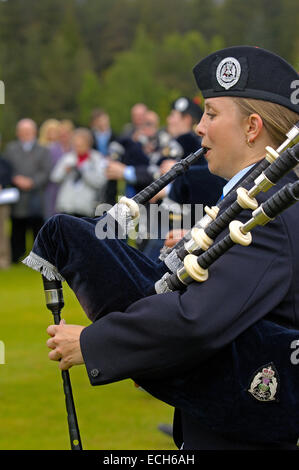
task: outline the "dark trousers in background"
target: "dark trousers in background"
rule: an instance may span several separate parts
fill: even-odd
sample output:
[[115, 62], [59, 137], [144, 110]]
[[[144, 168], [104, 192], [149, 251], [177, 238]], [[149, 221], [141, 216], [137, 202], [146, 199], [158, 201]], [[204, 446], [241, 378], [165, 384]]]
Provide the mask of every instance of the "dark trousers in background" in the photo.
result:
[[33, 217], [19, 218], [11, 217], [11, 223], [12, 221], [11, 230], [11, 254], [13, 263], [17, 263], [20, 259], [20, 258], [26, 254], [26, 235], [27, 231], [32, 230], [34, 240], [43, 225], [44, 221], [43, 217], [35, 216], [37, 217]]
[[0, 269], [5, 269], [9, 267], [11, 263], [11, 254], [10, 249], [9, 236], [7, 232], [7, 226], [6, 226], [8, 219], [9, 221], [10, 207], [7, 205], [0, 205]]

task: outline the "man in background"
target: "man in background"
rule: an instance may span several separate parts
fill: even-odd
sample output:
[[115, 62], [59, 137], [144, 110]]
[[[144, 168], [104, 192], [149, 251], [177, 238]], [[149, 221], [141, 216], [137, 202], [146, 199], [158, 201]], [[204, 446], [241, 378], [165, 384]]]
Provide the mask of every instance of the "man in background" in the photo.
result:
[[[90, 127], [93, 139], [92, 148], [96, 150], [106, 157], [110, 154], [110, 144], [117, 140], [117, 135], [113, 130], [111, 125], [110, 116], [106, 111], [100, 108], [93, 109], [91, 116], [91, 122]], [[107, 182], [104, 196], [104, 202], [112, 205], [116, 202], [117, 186], [117, 181], [112, 179]]]
[[[3, 204], [2, 205], [0, 201], [0, 269], [5, 269], [9, 267], [11, 262], [9, 239], [6, 232], [6, 222], [9, 216], [9, 204]], [[0, 156], [0, 196], [2, 191], [2, 190], [11, 184], [11, 178], [12, 172], [10, 164], [4, 159]]]
[[18, 202], [12, 206], [11, 213], [11, 248], [12, 262], [16, 264], [26, 251], [26, 234], [29, 229], [32, 230], [34, 239], [44, 222], [44, 190], [49, 178], [51, 163], [50, 155], [48, 149], [38, 144], [36, 140], [37, 134], [37, 125], [32, 119], [26, 118], [21, 120], [17, 123], [16, 130], [17, 140], [9, 143], [4, 152], [4, 157], [10, 164], [12, 168], [12, 185], [19, 189], [20, 193], [20, 197]]
[[132, 137], [135, 132], [145, 123], [147, 115], [148, 108], [146, 104], [142, 103], [135, 103], [132, 107], [130, 111], [131, 118], [131, 122], [127, 123], [124, 127], [122, 132], [121, 137]]

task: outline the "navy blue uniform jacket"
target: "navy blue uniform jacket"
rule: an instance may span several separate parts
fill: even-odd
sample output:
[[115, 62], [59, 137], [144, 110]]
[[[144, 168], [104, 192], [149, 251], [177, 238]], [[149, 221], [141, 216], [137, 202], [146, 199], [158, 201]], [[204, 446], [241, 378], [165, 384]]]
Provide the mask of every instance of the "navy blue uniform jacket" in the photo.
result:
[[[166, 401], [172, 404], [172, 386], [178, 378], [183, 381], [186, 376], [199, 384], [202, 376], [202, 366], [217, 357], [217, 353], [230, 345], [263, 318], [269, 320], [270, 324], [283, 323], [299, 330], [299, 204], [297, 203], [266, 225], [254, 228], [252, 232], [253, 241], [249, 247], [235, 245], [215, 262], [209, 269], [209, 279], [203, 283], [192, 282], [183, 292], [174, 292], [150, 296], [133, 303], [123, 312], [114, 311], [88, 326], [82, 331], [80, 339], [82, 352], [91, 385], [101, 385], [128, 378], [133, 378], [140, 384], [153, 384], [154, 394], [159, 398], [159, 385], [166, 393], [167, 397]], [[260, 204], [285, 184], [297, 180], [295, 175], [292, 171], [270, 190], [257, 196]], [[249, 337], [249, 355], [254, 371], [265, 363]], [[221, 207], [221, 212], [236, 199], [231, 192], [225, 199]], [[244, 222], [250, 218], [251, 211], [243, 211], [237, 219]], [[185, 401], [188, 400], [188, 387], [185, 387]], [[211, 370], [208, 381], [213, 382], [213, 374]], [[289, 351], [280, 354], [286, 354], [289, 362]], [[217, 238], [223, 238], [226, 231]], [[248, 425], [250, 417], [245, 416]], [[279, 355], [279, 342], [276, 349]]]

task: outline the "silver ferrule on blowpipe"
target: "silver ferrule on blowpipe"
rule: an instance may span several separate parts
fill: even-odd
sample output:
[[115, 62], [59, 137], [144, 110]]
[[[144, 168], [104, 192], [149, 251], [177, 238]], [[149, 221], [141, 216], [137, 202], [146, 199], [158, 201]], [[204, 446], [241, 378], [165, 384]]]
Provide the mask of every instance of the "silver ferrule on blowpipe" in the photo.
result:
[[253, 187], [248, 191], [248, 196], [252, 198], [253, 198], [258, 194], [261, 192], [265, 192], [269, 190], [274, 184], [266, 177], [264, 173], [262, 173], [255, 179], [254, 183], [255, 183]]
[[192, 277], [188, 274], [186, 270], [184, 265], [178, 269], [176, 273], [178, 278], [183, 284], [187, 286], [188, 285], [193, 281]]
[[57, 288], [59, 289], [53, 289], [45, 290], [45, 298], [47, 306], [58, 305], [56, 304], [63, 306], [64, 304], [63, 292], [62, 288]]
[[266, 224], [271, 220], [273, 220], [271, 218], [267, 216], [262, 207], [263, 206], [259, 206], [256, 210], [252, 212], [252, 218], [250, 219], [240, 228], [241, 232], [245, 234], [251, 231], [252, 229], [258, 225], [262, 226]]

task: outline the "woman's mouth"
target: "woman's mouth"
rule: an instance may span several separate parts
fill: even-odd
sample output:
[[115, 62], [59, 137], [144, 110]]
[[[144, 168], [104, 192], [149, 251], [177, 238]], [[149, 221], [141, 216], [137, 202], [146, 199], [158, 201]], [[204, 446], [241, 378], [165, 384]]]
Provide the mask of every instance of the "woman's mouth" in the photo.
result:
[[204, 147], [206, 150], [205, 155], [203, 156], [207, 157], [209, 154], [211, 149], [208, 147], [204, 146]]

